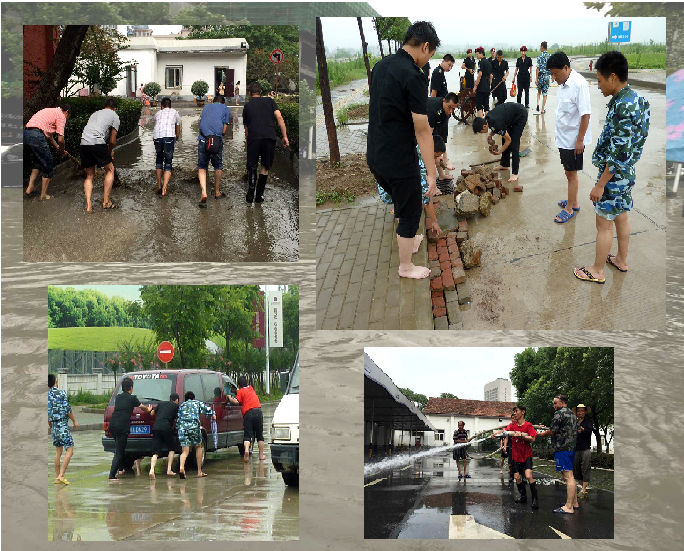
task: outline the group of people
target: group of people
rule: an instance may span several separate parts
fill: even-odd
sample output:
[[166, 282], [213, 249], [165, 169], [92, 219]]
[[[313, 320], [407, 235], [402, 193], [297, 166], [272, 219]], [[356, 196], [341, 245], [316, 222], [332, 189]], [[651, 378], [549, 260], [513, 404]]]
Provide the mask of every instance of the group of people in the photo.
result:
[[[173, 459], [180, 445], [180, 461], [178, 477], [186, 479], [185, 464], [192, 448], [196, 450], [197, 477], [208, 476], [202, 470], [202, 460], [203, 454], [200, 415], [204, 414], [216, 420], [215, 411], [205, 403], [195, 399], [195, 395], [191, 390], [185, 393], [183, 403], [179, 403], [179, 394], [171, 393], [168, 401], [158, 401], [155, 406], [142, 404], [133, 393], [134, 380], [127, 377], [121, 381], [121, 392], [115, 397], [114, 410], [109, 423], [109, 430], [115, 442], [115, 450], [109, 474], [109, 482], [116, 482], [124, 471], [125, 451], [130, 431], [131, 417], [136, 406], [155, 420], [151, 430], [153, 437], [153, 455], [151, 459], [149, 474], [151, 479], [155, 479], [156, 462], [164, 449], [168, 450], [167, 476], [176, 476], [172, 469]], [[68, 424], [70, 418], [75, 429], [79, 429], [65, 391], [58, 389], [55, 374], [48, 374], [48, 421], [56, 453], [54, 463], [56, 477], [54, 483], [69, 485], [65, 474], [74, 451], [74, 442]], [[256, 393], [243, 375], [237, 379], [238, 389], [236, 396], [226, 395], [226, 402], [241, 406], [244, 434], [244, 462], [248, 462], [252, 437], [257, 440], [260, 460], [265, 460], [264, 450], [263, 419], [260, 402]], [[66, 454], [63, 462], [60, 457], [66, 448]], [[174, 428], [177, 432], [177, 439], [174, 433]]]
[[[394, 203], [394, 216], [398, 221], [396, 233], [399, 252], [399, 276], [418, 279], [428, 277], [430, 269], [412, 264], [412, 257], [424, 238], [417, 233], [424, 203], [426, 210], [426, 228], [442, 232], [429, 206], [432, 197], [441, 194], [437, 187], [437, 180], [452, 180], [453, 176], [444, 172], [455, 169], [446, 155], [449, 117], [459, 105], [459, 97], [448, 89], [445, 75], [454, 67], [455, 58], [447, 53], [433, 72], [428, 86], [429, 96], [425, 94], [430, 59], [441, 42], [431, 22], [419, 21], [408, 28], [402, 47], [395, 55], [385, 57], [376, 64], [371, 75], [367, 161], [384, 201]], [[592, 157], [592, 162], [598, 169], [597, 182], [589, 193], [596, 215], [597, 237], [594, 265], [574, 269], [574, 275], [583, 281], [605, 283], [604, 267], [607, 262], [621, 272], [626, 272], [629, 235], [628, 211], [633, 207], [631, 191], [635, 184], [634, 166], [641, 155], [649, 127], [650, 107], [647, 100], [632, 90], [628, 83], [628, 62], [622, 53], [611, 51], [602, 55], [595, 63], [599, 89], [605, 97], [611, 97], [604, 127]], [[521, 137], [527, 124], [532, 63], [523, 45], [513, 74], [519, 89], [516, 103], [506, 101], [506, 80], [509, 69], [501, 51], [490, 50], [491, 57], [486, 60], [484, 47], [476, 48], [477, 64], [470, 49], [461, 66], [465, 71], [463, 87], [475, 89], [477, 113], [472, 125], [475, 134], [489, 132], [489, 140], [501, 135], [501, 146], [489, 150], [502, 159], [494, 171], [510, 170], [509, 183], [518, 180]], [[541, 115], [544, 113], [551, 78], [559, 85], [556, 101], [555, 140], [567, 181], [567, 197], [557, 203], [562, 209], [553, 221], [560, 224], [568, 222], [580, 211], [578, 171], [583, 170], [583, 150], [591, 142], [589, 89], [586, 79], [571, 67], [567, 55], [560, 50], [549, 56], [546, 43], [542, 41], [536, 67], [537, 111], [542, 97]], [[617, 255], [610, 254], [614, 224], [617, 231], [618, 243]], [[489, 97], [494, 92], [495, 107], [489, 110]], [[525, 106], [520, 102], [525, 91]]]
[[[246, 203], [263, 203], [268, 173], [272, 166], [277, 138], [274, 119], [280, 127], [283, 146], [288, 147], [287, 130], [280, 110], [272, 97], [261, 97], [261, 86], [256, 82], [247, 87], [250, 98], [242, 112], [247, 148], [247, 162], [248, 184]], [[104, 168], [105, 172], [102, 209], [117, 209], [119, 205], [109, 198], [115, 180], [114, 149], [120, 125], [116, 98], [107, 98], [103, 108], [92, 114], [83, 130], [80, 143], [80, 166], [86, 173], [84, 188], [87, 212], [93, 212], [91, 199], [96, 168]], [[34, 163], [25, 195], [31, 197], [38, 194], [37, 185], [38, 177], [42, 174], [40, 200], [52, 199], [47, 192], [53, 173], [53, 159], [48, 143], [57, 149], [59, 155], [73, 157], [65, 149], [64, 135], [65, 125], [72, 112], [69, 103], [62, 103], [58, 107], [41, 109], [29, 120], [24, 131], [24, 143], [34, 154]], [[204, 107], [201, 115], [198, 138], [197, 166], [201, 192], [199, 207], [207, 208], [206, 180], [209, 161], [214, 169], [214, 196], [217, 200], [227, 197], [221, 189], [223, 138], [230, 123], [230, 110], [223, 95], [215, 95], [212, 103]], [[153, 140], [156, 153], [155, 164], [158, 196], [166, 197], [173, 168], [173, 157], [176, 141], [180, 138], [181, 122], [179, 113], [171, 107], [171, 99], [166, 97], [161, 100], [161, 107], [154, 117]]]

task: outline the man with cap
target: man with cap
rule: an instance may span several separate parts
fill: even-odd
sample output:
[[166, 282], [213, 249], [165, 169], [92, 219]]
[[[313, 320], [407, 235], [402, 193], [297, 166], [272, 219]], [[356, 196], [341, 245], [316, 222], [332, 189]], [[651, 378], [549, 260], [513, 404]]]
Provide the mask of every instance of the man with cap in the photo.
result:
[[495, 55], [496, 50], [495, 48], [491, 48], [490, 51], [490, 56], [487, 60], [491, 63], [493, 63], [496, 57], [496, 53]]
[[578, 426], [573, 467], [574, 478], [578, 484], [581, 484], [581, 492], [577, 493], [579, 498], [585, 498], [587, 494], [587, 486], [590, 479], [591, 457], [591, 435], [593, 431], [593, 420], [586, 415], [592, 410], [580, 402], [573, 410], [577, 418]]
[[508, 62], [503, 59], [503, 51], [498, 49], [496, 57], [492, 63], [492, 94], [495, 107], [496, 106], [506, 102], [506, 82], [509, 72]]
[[476, 62], [473, 58], [472, 54], [473, 50], [469, 48], [467, 51], [467, 56], [464, 60], [462, 64], [461, 69], [465, 69], [465, 88], [473, 89], [475, 77]]
[[476, 91], [476, 100], [477, 116], [481, 117], [489, 111], [489, 97], [491, 88], [492, 76], [492, 70], [490, 62], [485, 57], [485, 49], [481, 46], [476, 49], [476, 54], [479, 61], [477, 82], [475, 83]]
[[527, 57], [527, 47], [523, 45], [520, 49], [521, 55], [516, 62], [516, 68], [514, 74], [514, 82], [517, 79], [518, 92], [517, 97], [517, 102], [521, 104], [521, 101], [523, 90], [525, 91], [525, 108], [529, 108], [529, 86], [530, 88], [532, 62], [531, 58]]
[[[439, 65], [433, 71], [430, 83], [430, 97], [438, 97], [443, 98], [448, 94], [448, 90], [445, 73], [449, 72], [454, 66], [455, 60], [453, 56], [447, 53]], [[448, 134], [448, 118], [439, 127], [439, 134], [442, 138], [446, 145]], [[449, 161], [446, 151], [442, 157], [448, 170], [454, 170], [455, 168]], [[442, 171], [439, 180], [449, 179], [453, 179], [453, 176], [445, 176]]]

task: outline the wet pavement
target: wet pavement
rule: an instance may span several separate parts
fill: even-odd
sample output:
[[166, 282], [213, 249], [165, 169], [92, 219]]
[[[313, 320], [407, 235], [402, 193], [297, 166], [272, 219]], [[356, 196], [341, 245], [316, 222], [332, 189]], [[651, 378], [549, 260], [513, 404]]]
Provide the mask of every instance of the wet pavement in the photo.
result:
[[49, 201], [23, 200], [24, 261], [121, 261], [166, 262], [202, 261], [217, 262], [296, 262], [299, 257], [299, 185], [297, 173], [283, 149], [277, 146], [273, 167], [270, 171], [263, 204], [246, 204], [246, 146], [240, 108], [231, 108], [231, 123], [224, 139], [221, 189], [228, 197], [214, 200], [214, 169], [210, 166], [207, 172], [208, 209], [199, 209], [198, 204], [201, 195], [197, 172], [197, 138], [201, 109], [194, 107], [181, 107], [181, 137], [176, 144], [173, 161], [174, 169], [166, 198], [158, 197], [154, 164], [156, 155], [152, 137], [156, 108], [145, 107], [141, 115], [139, 137], [115, 149], [113, 158], [122, 185], [112, 190], [111, 196], [122, 208], [112, 211], [101, 210], [104, 171], [98, 170], [94, 183], [93, 199], [94, 213], [86, 213], [83, 189], [84, 176], [78, 171], [67, 170], [57, 174], [50, 184], [49, 193], [54, 197]]
[[614, 493], [590, 488], [588, 498], [579, 500], [580, 508], [575, 514], [562, 515], [551, 512], [566, 501], [566, 486], [552, 478], [533, 471], [538, 488], [540, 509], [532, 510], [529, 488], [527, 504], [517, 504], [513, 501], [519, 494], [514, 483], [509, 483], [507, 475], [499, 475], [500, 461], [498, 457], [468, 461], [467, 472], [472, 478], [459, 480], [456, 463], [449, 452], [421, 458], [410, 465], [378, 473], [364, 480], [364, 538], [369, 539], [574, 539], [582, 538], [601, 539], [614, 538]]
[[[71, 486], [54, 485], [54, 449], [50, 443], [48, 453], [48, 539], [76, 541], [149, 540], [293, 540], [299, 538], [299, 491], [285, 485], [280, 474], [272, 468], [269, 445], [265, 446], [266, 461], [259, 461], [254, 453], [246, 465], [234, 447], [208, 454], [203, 469], [209, 476], [198, 479], [189, 467], [187, 480], [165, 476], [165, 461], [158, 460], [155, 480], [149, 479], [149, 458], [143, 459], [141, 476], [128, 471], [119, 483], [110, 484], [107, 480], [112, 454], [103, 451], [101, 442], [102, 432], [98, 430], [74, 431], [75, 452], [66, 474]], [[277, 404], [264, 404], [264, 433], [268, 434], [273, 413]], [[179, 462], [177, 458], [174, 462], [176, 473]]]

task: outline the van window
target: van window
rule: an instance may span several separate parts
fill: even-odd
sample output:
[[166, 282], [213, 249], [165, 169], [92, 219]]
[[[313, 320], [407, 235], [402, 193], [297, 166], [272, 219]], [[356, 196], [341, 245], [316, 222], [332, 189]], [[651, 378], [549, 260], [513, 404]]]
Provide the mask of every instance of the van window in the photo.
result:
[[201, 377], [204, 389], [205, 401], [210, 402], [215, 401], [215, 398], [221, 398], [221, 381], [219, 377], [215, 372], [210, 374], [202, 374]]
[[287, 391], [287, 394], [299, 394], [299, 362], [297, 357], [295, 364], [290, 377], [290, 380]]
[[184, 393], [191, 391], [194, 393], [196, 400], [205, 402], [208, 401], [211, 401], [211, 398], [208, 400], [205, 395], [201, 380], [200, 374], [193, 374], [191, 375], [185, 375], [184, 380]]
[[[156, 374], [132, 374], [126, 375], [134, 381], [133, 393], [142, 401], [145, 400], [169, 400], [170, 394], [175, 392], [176, 384], [176, 374]], [[121, 386], [121, 382], [119, 382], [116, 393], [112, 397], [109, 405], [114, 405], [115, 396], [122, 393]]]
[[223, 374], [222, 381], [225, 395], [230, 395], [234, 397], [236, 393], [236, 385], [234, 381], [229, 377]]

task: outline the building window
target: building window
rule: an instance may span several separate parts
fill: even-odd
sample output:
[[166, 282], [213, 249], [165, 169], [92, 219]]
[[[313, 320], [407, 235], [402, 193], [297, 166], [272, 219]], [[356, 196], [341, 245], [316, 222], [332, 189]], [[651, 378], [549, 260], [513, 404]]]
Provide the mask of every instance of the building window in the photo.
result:
[[165, 72], [166, 74], [165, 78], [166, 88], [171, 89], [177, 88], [178, 89], [182, 88], [182, 66], [166, 66]]
[[443, 430], [437, 430], [435, 433], [435, 441], [444, 441], [444, 437], [445, 431]]

